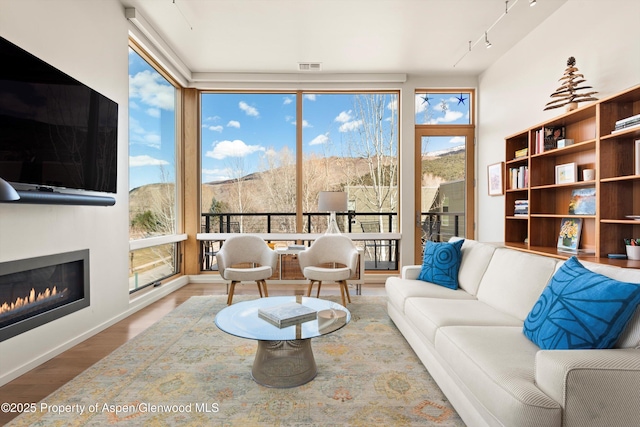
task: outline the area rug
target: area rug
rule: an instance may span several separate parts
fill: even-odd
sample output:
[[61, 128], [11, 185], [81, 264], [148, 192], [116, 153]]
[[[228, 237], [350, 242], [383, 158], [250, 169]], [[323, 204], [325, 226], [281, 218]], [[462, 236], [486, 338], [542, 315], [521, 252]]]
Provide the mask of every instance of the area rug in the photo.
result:
[[[341, 330], [312, 340], [318, 371], [317, 378], [302, 386], [288, 389], [277, 389], [260, 386], [251, 379], [251, 370], [257, 346], [256, 342], [232, 336], [219, 330], [214, 323], [215, 314], [226, 305], [226, 296], [194, 296], [148, 329], [85, 371], [35, 406], [36, 412], [24, 414], [12, 421], [11, 426], [94, 426], [117, 425], [172, 426], [374, 426], [465, 426], [386, 313], [386, 297], [354, 296], [348, 307], [352, 314], [352, 321]], [[237, 296], [234, 302], [253, 298], [249, 296]], [[326, 297], [337, 302], [338, 297]]]

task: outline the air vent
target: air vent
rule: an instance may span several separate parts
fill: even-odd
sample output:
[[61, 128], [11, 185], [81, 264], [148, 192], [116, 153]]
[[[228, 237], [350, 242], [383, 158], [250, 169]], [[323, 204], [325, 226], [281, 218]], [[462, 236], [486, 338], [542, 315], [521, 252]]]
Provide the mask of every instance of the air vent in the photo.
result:
[[321, 71], [321, 63], [298, 63], [299, 69], [299, 71]]

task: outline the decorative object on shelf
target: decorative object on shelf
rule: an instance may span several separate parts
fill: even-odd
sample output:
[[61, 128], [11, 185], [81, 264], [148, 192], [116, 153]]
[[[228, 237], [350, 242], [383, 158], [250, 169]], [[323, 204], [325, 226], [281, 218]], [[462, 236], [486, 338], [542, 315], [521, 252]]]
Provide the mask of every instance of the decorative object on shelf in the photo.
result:
[[514, 155], [515, 157], [515, 159], [526, 157], [528, 154], [528, 147], [526, 147], [519, 150], [515, 151]]
[[625, 242], [627, 257], [630, 260], [640, 260], [640, 239], [625, 239]]
[[563, 250], [577, 251], [579, 246], [580, 237], [582, 226], [582, 218], [563, 218], [561, 221], [560, 230], [557, 244], [557, 248]]
[[336, 211], [344, 212], [348, 209], [347, 200], [347, 196], [346, 192], [334, 191], [323, 191], [319, 193], [319, 198], [318, 207], [319, 211], [330, 212], [330, 219], [326, 234], [341, 234], [336, 221]]
[[577, 181], [577, 165], [575, 162], [557, 165], [556, 164], [555, 171], [555, 178], [556, 184], [562, 184], [573, 183]]
[[488, 194], [491, 196], [504, 195], [503, 176], [504, 162], [500, 162], [488, 166]]
[[555, 92], [551, 94], [551, 98], [558, 98], [547, 103], [544, 109], [545, 110], [567, 106], [567, 111], [571, 111], [578, 108], [578, 102], [595, 101], [598, 99], [592, 96], [598, 92], [594, 91], [579, 94], [577, 91], [585, 89], [592, 89], [592, 86], [578, 86], [586, 81], [583, 74], [577, 73], [578, 69], [575, 65], [576, 61], [573, 56], [568, 58], [567, 63], [567, 67], [563, 76], [559, 80], [562, 84]]
[[595, 215], [596, 211], [596, 187], [588, 187], [590, 188], [575, 189], [572, 191], [572, 195], [569, 206], [569, 214], [574, 215]]
[[584, 169], [583, 172], [583, 181], [591, 181], [595, 179], [595, 169]]
[[563, 148], [574, 144], [574, 139], [568, 139], [564, 138], [566, 139], [561, 139], [557, 141], [557, 148]]

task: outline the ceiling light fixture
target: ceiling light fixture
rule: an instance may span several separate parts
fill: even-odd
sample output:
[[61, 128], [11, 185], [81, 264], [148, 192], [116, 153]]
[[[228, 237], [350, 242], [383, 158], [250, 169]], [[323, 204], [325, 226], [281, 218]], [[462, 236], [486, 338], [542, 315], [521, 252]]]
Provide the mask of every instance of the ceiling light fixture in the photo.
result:
[[536, 4], [536, 0], [530, 0], [529, 5], [531, 7], [535, 6]]
[[452, 67], [456, 67], [472, 50], [478, 43], [485, 42], [486, 49], [492, 46], [487, 37], [488, 32], [492, 30], [508, 13], [518, 2], [520, 0], [511, 0], [511, 5], [509, 0], [505, 1], [505, 10], [498, 18], [475, 42], [469, 41], [469, 48]]

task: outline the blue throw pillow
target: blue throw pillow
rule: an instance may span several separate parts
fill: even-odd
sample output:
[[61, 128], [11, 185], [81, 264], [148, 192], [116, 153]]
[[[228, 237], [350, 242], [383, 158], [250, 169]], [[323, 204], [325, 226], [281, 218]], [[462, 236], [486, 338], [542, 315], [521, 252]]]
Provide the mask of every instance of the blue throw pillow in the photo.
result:
[[458, 289], [458, 275], [461, 259], [461, 250], [464, 240], [459, 240], [452, 243], [437, 243], [428, 241], [424, 251], [423, 263], [418, 279], [436, 284], [452, 289]]
[[584, 267], [576, 258], [572, 257], [564, 263], [554, 275], [525, 321], [523, 332], [529, 339], [543, 349], [591, 349], [612, 348], [636, 309], [640, 301], [640, 284], [621, 282], [593, 272]]

